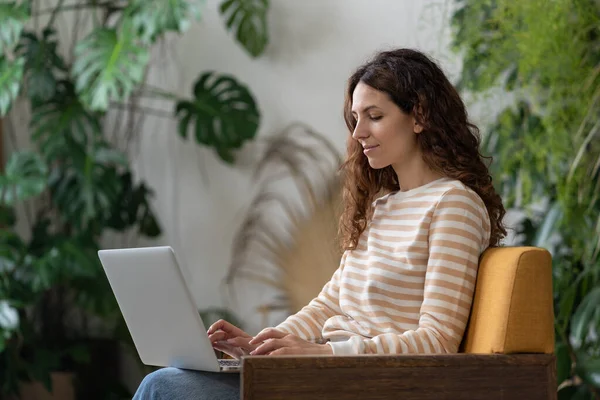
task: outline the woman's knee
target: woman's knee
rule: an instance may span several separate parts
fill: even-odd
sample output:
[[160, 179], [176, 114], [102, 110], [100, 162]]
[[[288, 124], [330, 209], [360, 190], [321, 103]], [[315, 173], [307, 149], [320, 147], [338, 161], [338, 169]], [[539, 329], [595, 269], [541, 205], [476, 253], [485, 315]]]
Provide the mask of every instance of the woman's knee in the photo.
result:
[[192, 400], [212, 399], [210, 400], [223, 399], [239, 399], [239, 374], [228, 374], [192, 371], [174, 368], [163, 368], [152, 373], [146, 376], [137, 390], [133, 400], [163, 400], [168, 399]]
[[184, 375], [189, 372], [180, 369], [168, 367], [170, 368], [163, 368], [149, 374], [143, 379], [134, 397], [134, 400], [151, 399], [155, 400], [168, 398], [172, 393], [173, 389], [178, 387], [177, 381], [181, 380], [182, 375]]

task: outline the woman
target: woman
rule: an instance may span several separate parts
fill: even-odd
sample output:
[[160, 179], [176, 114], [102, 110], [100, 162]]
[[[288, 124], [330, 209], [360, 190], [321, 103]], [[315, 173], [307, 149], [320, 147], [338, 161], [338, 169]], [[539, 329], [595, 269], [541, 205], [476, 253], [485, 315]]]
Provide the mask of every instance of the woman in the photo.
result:
[[[237, 358], [246, 351], [253, 355], [456, 353], [464, 333], [471, 306], [480, 254], [488, 247], [497, 246], [506, 233], [502, 220], [505, 212], [501, 199], [494, 189], [488, 169], [479, 150], [478, 129], [468, 122], [465, 107], [458, 94], [439, 67], [425, 55], [413, 50], [399, 49], [379, 53], [374, 59], [359, 68], [349, 79], [344, 110], [345, 121], [350, 132], [347, 158], [342, 168], [345, 177], [344, 198], [345, 208], [341, 219], [340, 230], [345, 250], [339, 268], [317, 297], [301, 310], [276, 327], [265, 329], [254, 338], [226, 321], [217, 321], [207, 332], [215, 347]], [[167, 368], [146, 377], [134, 399], [151, 398], [239, 398], [239, 377], [235, 375], [190, 372]]]

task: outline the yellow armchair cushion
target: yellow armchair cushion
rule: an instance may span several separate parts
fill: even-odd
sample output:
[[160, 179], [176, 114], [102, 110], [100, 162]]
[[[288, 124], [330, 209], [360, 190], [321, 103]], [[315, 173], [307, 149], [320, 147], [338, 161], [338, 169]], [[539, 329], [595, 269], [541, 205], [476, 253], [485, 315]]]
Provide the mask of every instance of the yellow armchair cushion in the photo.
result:
[[543, 249], [531, 247], [499, 247], [486, 250], [481, 258], [471, 314], [464, 339], [460, 350], [467, 353], [500, 353], [504, 354], [517, 353], [554, 353], [554, 319], [552, 285], [552, 265], [550, 253]]

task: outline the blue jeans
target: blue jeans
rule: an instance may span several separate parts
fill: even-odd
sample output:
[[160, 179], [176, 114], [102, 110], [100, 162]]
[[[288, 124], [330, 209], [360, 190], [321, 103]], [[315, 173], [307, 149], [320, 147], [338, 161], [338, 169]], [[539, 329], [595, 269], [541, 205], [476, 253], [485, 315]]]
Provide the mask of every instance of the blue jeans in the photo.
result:
[[240, 375], [237, 373], [221, 373], [194, 371], [173, 368], [162, 368], [146, 376], [138, 388], [132, 400], [235, 400], [239, 400], [240, 396]]

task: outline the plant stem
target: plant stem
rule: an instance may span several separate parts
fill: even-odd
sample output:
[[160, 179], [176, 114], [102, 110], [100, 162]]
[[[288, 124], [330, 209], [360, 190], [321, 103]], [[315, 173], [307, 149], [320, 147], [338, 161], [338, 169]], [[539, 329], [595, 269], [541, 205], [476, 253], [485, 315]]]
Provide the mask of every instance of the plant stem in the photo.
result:
[[59, 0], [58, 4], [54, 8], [54, 10], [53, 10], [49, 21], [47, 26], [50, 27], [52, 27], [57, 16], [59, 11], [63, 10], [62, 9], [63, 4], [65, 0]]
[[148, 87], [148, 85], [145, 85], [142, 94], [147, 94], [172, 100], [177, 101], [181, 100], [178, 96], [171, 92], [166, 91], [162, 89], [155, 87]]
[[133, 111], [146, 113], [160, 117], [172, 119], [174, 117], [173, 113], [163, 110], [154, 109], [150, 107], [146, 107], [137, 105], [117, 103], [111, 103], [111, 105], [117, 108], [124, 109], [129, 111]]

